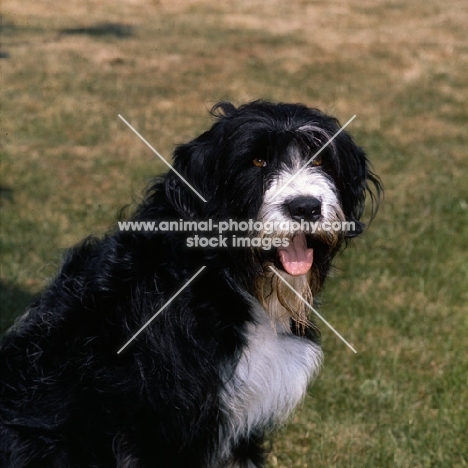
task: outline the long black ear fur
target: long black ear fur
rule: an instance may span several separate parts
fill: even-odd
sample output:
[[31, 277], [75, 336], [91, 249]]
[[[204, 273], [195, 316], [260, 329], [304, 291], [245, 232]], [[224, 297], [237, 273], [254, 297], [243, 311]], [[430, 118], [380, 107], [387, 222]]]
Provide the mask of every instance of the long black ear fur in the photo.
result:
[[343, 210], [347, 221], [354, 222], [355, 229], [350, 231], [346, 235], [347, 238], [352, 238], [357, 236], [362, 233], [366, 225], [361, 219], [364, 213], [366, 200], [370, 199], [371, 208], [370, 211], [370, 222], [374, 218], [377, 212], [383, 191], [383, 188], [379, 177], [374, 174], [371, 169], [370, 164], [363, 149], [356, 145], [351, 137], [347, 133], [343, 132], [338, 137], [336, 143], [338, 150], [344, 154], [346, 158], [346, 164], [340, 165], [340, 173], [337, 182], [339, 193], [341, 194]]

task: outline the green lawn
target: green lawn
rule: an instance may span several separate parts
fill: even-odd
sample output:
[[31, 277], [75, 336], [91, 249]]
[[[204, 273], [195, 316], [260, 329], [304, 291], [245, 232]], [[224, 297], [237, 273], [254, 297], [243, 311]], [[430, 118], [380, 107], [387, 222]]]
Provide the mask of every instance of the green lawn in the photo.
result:
[[103, 2], [99, 0], [48, 4], [26, 0], [5, 0], [2, 5], [1, 112], [1, 274], [0, 278], [1, 330], [5, 330], [54, 274], [65, 249], [89, 233], [102, 233], [114, 226], [121, 207], [136, 202], [149, 178], [165, 168], [116, 115], [121, 114], [168, 158], [176, 144], [189, 140], [211, 124], [207, 110], [221, 98], [238, 103], [260, 98], [303, 103], [336, 115], [344, 124], [353, 114], [358, 115], [348, 129], [368, 153], [386, 188], [384, 203], [368, 232], [343, 254], [322, 295], [322, 313], [359, 352], [355, 355], [327, 329], [322, 329], [326, 364], [303, 406], [272, 440], [269, 467], [351, 468], [398, 467], [468, 467], [468, 323], [468, 34], [468, 4], [460, 0], [365, 2], [356, 0], [235, 2], [150, 0]]

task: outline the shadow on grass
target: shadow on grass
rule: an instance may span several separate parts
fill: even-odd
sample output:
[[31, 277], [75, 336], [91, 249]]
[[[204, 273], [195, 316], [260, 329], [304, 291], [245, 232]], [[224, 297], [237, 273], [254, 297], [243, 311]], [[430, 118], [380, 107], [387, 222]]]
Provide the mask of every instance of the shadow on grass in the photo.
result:
[[[13, 202], [14, 194], [13, 189], [9, 187], [2, 185], [0, 185], [0, 206]], [[1, 57], [1, 52], [0, 54], [0, 59]]]
[[83, 27], [69, 28], [60, 30], [60, 34], [71, 35], [87, 35], [95, 37], [108, 36], [112, 36], [121, 39], [133, 36], [134, 32], [133, 27], [129, 25], [118, 23], [107, 22], [103, 23], [100, 23], [93, 26]]
[[19, 288], [17, 286], [6, 283], [0, 280], [0, 335], [4, 333], [13, 323], [18, 316], [25, 312], [27, 306], [31, 303], [35, 296], [34, 295]]
[[[4, 34], [11, 29], [12, 29], [12, 25], [9, 23], [5, 22], [4, 16], [0, 14], [0, 34]], [[9, 53], [8, 52], [4, 50], [0, 50], [0, 59], [6, 59], [10, 57]]]

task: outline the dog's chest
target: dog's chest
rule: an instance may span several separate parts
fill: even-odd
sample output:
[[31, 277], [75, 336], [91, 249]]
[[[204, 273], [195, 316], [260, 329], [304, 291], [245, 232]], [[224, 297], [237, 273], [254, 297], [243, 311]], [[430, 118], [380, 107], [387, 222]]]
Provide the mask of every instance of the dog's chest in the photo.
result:
[[247, 331], [247, 344], [238, 363], [234, 376], [227, 384], [222, 396], [232, 431], [238, 436], [247, 434], [254, 429], [266, 428], [285, 419], [305, 395], [309, 383], [319, 370], [322, 354], [320, 347], [307, 339], [296, 336], [286, 330], [279, 332], [275, 330], [265, 311], [258, 306], [255, 314], [258, 318], [258, 322], [249, 324]]

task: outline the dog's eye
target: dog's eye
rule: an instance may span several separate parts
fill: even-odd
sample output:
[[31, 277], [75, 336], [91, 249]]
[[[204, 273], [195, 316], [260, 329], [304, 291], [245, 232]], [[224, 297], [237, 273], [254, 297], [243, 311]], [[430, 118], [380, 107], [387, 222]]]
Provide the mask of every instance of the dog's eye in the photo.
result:
[[253, 165], [257, 167], [266, 167], [267, 163], [264, 159], [258, 158], [254, 158], [252, 161]]
[[312, 161], [312, 165], [315, 166], [320, 166], [322, 163], [322, 159], [320, 155], [318, 155], [314, 157]]

